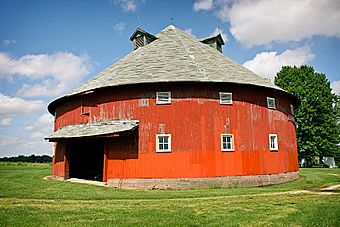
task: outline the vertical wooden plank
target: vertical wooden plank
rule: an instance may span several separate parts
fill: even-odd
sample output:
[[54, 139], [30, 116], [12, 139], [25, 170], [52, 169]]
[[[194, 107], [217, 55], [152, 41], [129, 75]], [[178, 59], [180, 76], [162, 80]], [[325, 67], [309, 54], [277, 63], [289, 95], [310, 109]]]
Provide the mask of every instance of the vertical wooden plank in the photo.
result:
[[[290, 98], [282, 94], [275, 94], [278, 105], [276, 110], [269, 110], [266, 106], [266, 96], [273, 96], [273, 91], [260, 88], [232, 85], [195, 84], [195, 85], [151, 85], [138, 88], [127, 87], [95, 92], [88, 101], [89, 118], [82, 116], [78, 97], [71, 98], [57, 108], [58, 112], [55, 124], [55, 130], [68, 125], [100, 121], [124, 119], [132, 119], [139, 120], [139, 135], [138, 158], [132, 158], [129, 139], [123, 138], [116, 138], [114, 142], [110, 141], [105, 145], [104, 162], [104, 180], [114, 177], [126, 178], [191, 177], [205, 177], [259, 174], [267, 174], [297, 170], [297, 151], [295, 135], [295, 129], [288, 120]], [[156, 153], [155, 137], [159, 130], [160, 123], [164, 125], [165, 132], [172, 134], [172, 152], [167, 154]], [[235, 152], [221, 152], [221, 146], [220, 135], [227, 132], [234, 134]], [[173, 102], [169, 105], [156, 105], [154, 93], [158, 91], [171, 91], [173, 95]], [[218, 91], [225, 91], [232, 92], [234, 99], [232, 105], [219, 105]], [[279, 152], [269, 152], [268, 137], [269, 133], [277, 133], [279, 137]], [[53, 174], [62, 174], [66, 177], [66, 157], [64, 161], [65, 166], [62, 171], [57, 163], [53, 162]]]

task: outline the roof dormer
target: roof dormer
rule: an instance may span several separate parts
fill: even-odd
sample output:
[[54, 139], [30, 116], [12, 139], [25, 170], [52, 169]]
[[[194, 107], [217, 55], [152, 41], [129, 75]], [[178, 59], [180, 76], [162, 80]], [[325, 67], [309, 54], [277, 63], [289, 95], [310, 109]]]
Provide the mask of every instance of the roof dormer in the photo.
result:
[[133, 43], [133, 49], [135, 50], [148, 44], [152, 42], [158, 38], [149, 33], [145, 31], [140, 28], [137, 28], [133, 34], [131, 35], [130, 39]]
[[215, 36], [211, 36], [200, 40], [200, 42], [201, 42], [205, 44], [209, 45], [214, 48], [221, 52], [222, 54], [222, 45], [224, 45], [225, 44], [221, 35], [222, 34], [219, 34]]

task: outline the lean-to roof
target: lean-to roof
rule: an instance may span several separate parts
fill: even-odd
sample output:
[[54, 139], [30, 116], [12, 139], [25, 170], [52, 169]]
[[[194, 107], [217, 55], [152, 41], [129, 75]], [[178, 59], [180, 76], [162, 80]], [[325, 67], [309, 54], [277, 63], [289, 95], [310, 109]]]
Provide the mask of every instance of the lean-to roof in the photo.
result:
[[131, 131], [138, 126], [138, 120], [127, 120], [123, 121], [117, 120], [115, 121], [109, 121], [96, 123], [92, 123], [72, 125], [66, 126], [59, 129], [46, 137], [44, 138], [51, 141], [55, 141], [60, 139], [81, 138], [99, 137], [127, 131]]

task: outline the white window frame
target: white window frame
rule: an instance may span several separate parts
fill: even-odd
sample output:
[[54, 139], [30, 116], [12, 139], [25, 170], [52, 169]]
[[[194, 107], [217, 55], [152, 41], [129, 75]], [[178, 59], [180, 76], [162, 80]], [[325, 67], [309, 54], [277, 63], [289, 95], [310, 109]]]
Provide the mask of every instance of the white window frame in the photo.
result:
[[[232, 104], [232, 93], [228, 92], [219, 92], [219, 94], [220, 104], [225, 105]], [[223, 96], [225, 95], [230, 95], [230, 99], [227, 99], [223, 100]]]
[[[233, 134], [221, 134], [221, 151], [234, 151], [234, 138]], [[231, 148], [227, 149], [229, 148], [224, 148], [223, 144], [228, 142], [223, 142], [223, 138], [225, 137], [230, 137], [231, 139]]]
[[[156, 137], [156, 152], [161, 152], [159, 153], [166, 152], [171, 152], [171, 134], [157, 134]], [[159, 149], [159, 138], [162, 137], [168, 137], [168, 149]]]
[[[170, 104], [171, 102], [171, 92], [156, 92], [156, 104]], [[164, 100], [159, 99], [160, 94], [161, 95], [167, 95], [168, 97], [168, 99], [164, 101]]]
[[[270, 109], [276, 109], [276, 99], [271, 97], [267, 97], [267, 107]], [[274, 106], [270, 106], [270, 101], [273, 101]]]
[[[269, 134], [269, 147], [270, 151], [278, 151], [278, 138], [277, 134]], [[274, 145], [272, 148], [271, 138], [273, 137], [275, 138], [274, 141]]]

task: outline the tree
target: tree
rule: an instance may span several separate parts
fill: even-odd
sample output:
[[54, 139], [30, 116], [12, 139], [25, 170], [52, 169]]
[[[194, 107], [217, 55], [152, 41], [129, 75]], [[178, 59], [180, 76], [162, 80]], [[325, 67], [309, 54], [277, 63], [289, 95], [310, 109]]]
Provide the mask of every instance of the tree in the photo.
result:
[[315, 72], [313, 67], [307, 66], [296, 67], [284, 66], [275, 78], [275, 84], [299, 98], [300, 104], [295, 111], [296, 117], [296, 128], [299, 157], [300, 160], [304, 158], [306, 160], [307, 166], [311, 166], [315, 157], [332, 156], [336, 153], [339, 153], [339, 147], [337, 146], [339, 142], [339, 135], [340, 131], [338, 122], [339, 112], [338, 113], [339, 100], [337, 96], [331, 92], [330, 83], [327, 79], [325, 74]]
[[52, 157], [47, 155], [42, 155], [42, 156], [31, 154], [33, 155], [27, 156], [22, 155], [11, 157], [6, 157], [0, 158], [0, 162], [24, 162], [41, 163], [47, 163], [52, 161]]

